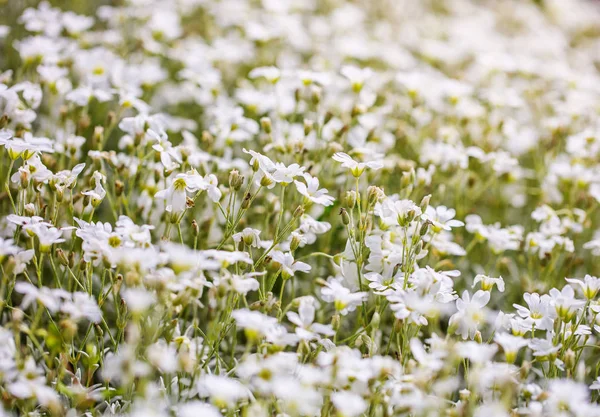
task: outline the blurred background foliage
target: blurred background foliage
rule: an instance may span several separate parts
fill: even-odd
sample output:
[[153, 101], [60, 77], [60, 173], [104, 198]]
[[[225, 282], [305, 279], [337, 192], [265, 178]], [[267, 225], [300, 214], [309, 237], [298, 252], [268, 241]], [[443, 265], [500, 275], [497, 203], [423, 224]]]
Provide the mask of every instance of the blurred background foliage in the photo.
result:
[[[23, 11], [29, 7], [37, 7], [43, 0], [0, 0], [0, 25], [5, 25], [10, 27], [11, 31], [6, 39], [1, 40], [0, 66], [3, 70], [16, 68], [20, 62], [17, 52], [12, 46], [12, 41], [23, 37], [25, 32], [22, 26], [18, 21]], [[66, 10], [70, 10], [80, 14], [93, 15], [99, 6], [104, 5], [111, 5], [118, 6], [123, 4], [125, 0], [44, 0], [51, 5]]]

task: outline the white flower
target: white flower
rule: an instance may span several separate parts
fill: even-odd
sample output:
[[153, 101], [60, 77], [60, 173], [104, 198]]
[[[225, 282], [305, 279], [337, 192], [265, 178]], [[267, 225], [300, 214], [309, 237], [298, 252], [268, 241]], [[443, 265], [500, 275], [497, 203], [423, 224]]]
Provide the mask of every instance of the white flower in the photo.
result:
[[276, 318], [265, 315], [257, 311], [253, 311], [246, 309], [239, 309], [232, 312], [232, 316], [235, 320], [238, 326], [239, 327], [245, 330], [246, 335], [249, 339], [254, 340], [264, 337], [270, 332], [272, 328], [278, 325], [278, 322]]
[[185, 174], [177, 174], [177, 175], [168, 188], [157, 192], [154, 197], [158, 199], [166, 200], [166, 211], [175, 214], [181, 213], [186, 209], [187, 191], [191, 192], [196, 190], [195, 184], [188, 184], [188, 176]]
[[222, 415], [219, 411], [217, 407], [200, 401], [192, 401], [188, 402], [179, 404], [176, 408], [177, 409], [176, 413], [177, 417], [195, 417], [199, 416], [206, 417], [222, 417]]
[[178, 369], [177, 356], [177, 351], [173, 346], [169, 346], [164, 340], [159, 340], [159, 341], [149, 346], [146, 350], [146, 356], [151, 364], [161, 372], [164, 373], [173, 373]]
[[369, 68], [359, 68], [355, 66], [350, 65], [346, 65], [341, 68], [340, 73], [350, 81], [352, 88], [355, 92], [360, 92], [364, 85], [366, 81], [370, 79], [375, 73]]
[[568, 322], [573, 318], [579, 308], [583, 307], [585, 305], [585, 301], [575, 299], [574, 288], [567, 284], [560, 292], [557, 288], [552, 288], [549, 293], [557, 314], [563, 321]]
[[298, 309], [298, 313], [294, 312], [287, 312], [287, 316], [288, 320], [297, 326], [296, 333], [300, 339], [309, 340], [319, 339], [319, 334], [322, 334], [326, 336], [333, 336], [335, 333], [331, 325], [325, 325], [314, 322], [315, 318], [315, 308], [316, 300], [310, 296], [300, 298], [300, 303]]
[[469, 341], [465, 342], [461, 342], [457, 343], [456, 348], [457, 352], [460, 357], [467, 359], [473, 363], [482, 365], [490, 362], [497, 351], [497, 346], [493, 345], [483, 344], [478, 343], [474, 341]]
[[393, 201], [392, 199], [388, 198], [381, 203], [381, 212], [384, 218], [390, 222], [390, 223], [400, 225], [401, 227], [405, 227], [416, 218], [422, 215], [420, 207], [410, 200], [401, 200]]
[[475, 278], [473, 283], [473, 287], [475, 287], [477, 283], [481, 283], [481, 289], [485, 291], [491, 291], [494, 285], [496, 286], [499, 292], [504, 292], [505, 288], [505, 284], [503, 279], [501, 276], [497, 278], [490, 277], [482, 274], [478, 274]]
[[363, 414], [367, 410], [368, 404], [362, 397], [354, 393], [347, 391], [336, 391], [331, 396], [331, 400], [341, 417], [357, 417]]
[[473, 338], [480, 325], [486, 320], [486, 312], [484, 308], [490, 300], [490, 292], [479, 290], [472, 296], [465, 290], [461, 298], [456, 299], [456, 307], [458, 311], [450, 319], [450, 326], [456, 328], [455, 332], [461, 335], [462, 339]]
[[245, 245], [255, 247], [260, 247], [261, 241], [259, 237], [261, 231], [256, 229], [250, 228], [246, 228], [232, 236], [233, 240], [237, 243], [243, 242]]
[[249, 72], [249, 78], [253, 79], [260, 78], [264, 78], [268, 81], [273, 84], [277, 83], [281, 77], [281, 71], [277, 67], [271, 66], [261, 67], [254, 68]]
[[342, 152], [338, 152], [333, 155], [334, 160], [342, 163], [342, 167], [348, 168], [351, 172], [354, 177], [360, 177], [364, 171], [367, 167], [373, 170], [377, 170], [383, 168], [383, 163], [378, 161], [358, 162], [354, 161], [348, 154]]
[[49, 252], [51, 248], [54, 244], [65, 242], [65, 239], [61, 236], [63, 236], [63, 231], [55, 227], [49, 227], [44, 223], [36, 223], [25, 227], [25, 230], [38, 238], [40, 251], [45, 252]]
[[284, 253], [279, 251], [273, 251], [271, 254], [272, 261], [280, 265], [280, 268], [282, 272], [282, 277], [287, 280], [294, 275], [297, 271], [308, 273], [311, 269], [310, 265], [300, 261], [295, 261], [292, 254], [288, 252]]
[[594, 299], [598, 293], [600, 289], [600, 278], [595, 277], [590, 275], [586, 275], [583, 280], [571, 278], [566, 278], [566, 281], [572, 284], [579, 286], [582, 290], [585, 298], [589, 300]]
[[149, 309], [152, 305], [156, 303], [156, 296], [152, 293], [142, 288], [126, 288], [121, 291], [121, 295], [126, 304], [129, 311], [136, 314], [140, 314]]
[[327, 189], [319, 189], [319, 182], [318, 178], [314, 177], [307, 173], [303, 173], [303, 177], [306, 181], [306, 185], [298, 180], [294, 181], [298, 192], [314, 203], [319, 204], [324, 206], [328, 206], [332, 205], [335, 199], [327, 194], [328, 193]]
[[206, 374], [198, 382], [197, 389], [201, 397], [207, 397], [219, 408], [229, 408], [234, 406], [239, 401], [248, 398], [251, 394], [247, 388], [237, 380], [224, 376]]
[[333, 302], [336, 309], [340, 314], [345, 315], [352, 311], [365, 300], [367, 299], [368, 295], [366, 292], [353, 292], [342, 284], [341, 280], [331, 278], [327, 280], [325, 285], [321, 290], [322, 299], [327, 302]]
[[257, 276], [264, 275], [264, 273], [260, 273], [249, 273], [245, 275], [235, 275], [235, 274], [231, 276], [231, 285], [234, 291], [240, 294], [246, 295], [249, 291], [255, 291], [259, 289], [260, 285], [255, 277]]
[[448, 208], [445, 206], [439, 206], [435, 208], [431, 206], [428, 206], [425, 213], [424, 217], [431, 222], [434, 232], [438, 233], [442, 230], [450, 230], [454, 227], [461, 227], [465, 225], [462, 221], [454, 220], [454, 216], [456, 215], [456, 211], [454, 209]]
[[15, 264], [13, 271], [14, 275], [18, 275], [22, 273], [26, 270], [27, 266], [33, 258], [34, 254], [35, 254], [35, 250], [31, 249], [30, 250], [20, 251], [13, 257]]
[[506, 361], [509, 363], [514, 363], [516, 359], [519, 350], [523, 347], [528, 346], [528, 341], [520, 336], [514, 336], [508, 333], [497, 333], [494, 338], [494, 340], [497, 344], [501, 346], [505, 354]]
[[90, 197], [92, 206], [95, 207], [99, 206], [101, 202], [102, 202], [106, 195], [106, 191], [103, 186], [106, 181], [106, 177], [100, 171], [96, 171], [93, 173], [94, 185], [95, 189], [87, 191], [81, 193]]
[[592, 390], [600, 390], [600, 377], [598, 377], [590, 386], [589, 388]]
[[561, 347], [561, 344], [556, 345], [555, 346], [551, 340], [536, 338], [532, 338], [529, 343], [529, 346], [533, 351], [534, 356], [539, 357], [542, 359], [547, 358], [557, 353]]
[[21, 305], [22, 310], [30, 307], [34, 302], [38, 302], [45, 307], [51, 312], [55, 312], [58, 311], [64, 299], [70, 298], [70, 293], [62, 290], [55, 290], [45, 287], [39, 288], [27, 282], [16, 282], [14, 290], [24, 295]]
[[84, 318], [94, 323], [99, 323], [102, 318], [102, 313], [95, 299], [92, 298], [89, 294], [81, 292], [74, 292], [72, 295], [72, 299], [65, 300], [61, 307], [61, 311], [69, 315], [73, 320], [78, 321]]
[[551, 299], [548, 295], [544, 295], [525, 293], [523, 297], [527, 304], [528, 308], [516, 304], [512, 304], [517, 310], [518, 315], [523, 318], [532, 320], [536, 329], [543, 330], [551, 330], [553, 327], [554, 320], [556, 313], [551, 304]]

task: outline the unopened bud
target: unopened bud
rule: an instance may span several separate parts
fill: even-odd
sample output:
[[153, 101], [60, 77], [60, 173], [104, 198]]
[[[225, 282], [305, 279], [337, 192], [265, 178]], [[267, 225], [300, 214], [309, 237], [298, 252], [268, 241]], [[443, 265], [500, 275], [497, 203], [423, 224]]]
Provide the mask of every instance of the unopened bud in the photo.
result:
[[260, 123], [262, 128], [267, 134], [271, 134], [272, 130], [272, 123], [270, 118], [268, 117], [263, 117], [260, 119]]
[[122, 195], [124, 190], [124, 184], [122, 181], [118, 180], [116, 180], [114, 184], [115, 186], [115, 195], [118, 197]]
[[429, 195], [424, 196], [420, 203], [420, 207], [422, 212], [425, 213], [429, 205], [431, 197], [430, 193]]
[[214, 138], [207, 130], [203, 131], [201, 137], [201, 141], [207, 146], [212, 146], [212, 145], [214, 142]]
[[331, 322], [333, 330], [337, 332], [339, 329], [341, 325], [341, 316], [338, 314], [334, 314], [332, 318], [332, 322]]
[[104, 138], [104, 128], [101, 126], [96, 126], [93, 133], [92, 138], [92, 143], [95, 147], [99, 149], [101, 146], [103, 142]]
[[116, 118], [116, 113], [113, 111], [109, 111], [107, 115], [106, 121], [106, 125], [110, 127], [111, 126], [116, 122], [117, 116]]
[[314, 126], [314, 122], [313, 121], [308, 119], [304, 119], [304, 135], [307, 136], [312, 132]]
[[347, 208], [351, 210], [356, 206], [357, 199], [357, 195], [356, 191], [352, 190], [351, 191], [347, 191], [345, 197], [345, 203]]
[[240, 174], [238, 170], [234, 169], [230, 171], [229, 178], [229, 186], [236, 191], [238, 191], [241, 187], [243, 183], [244, 179], [244, 177]]
[[351, 117], [354, 118], [366, 112], [366, 107], [363, 105], [355, 105], [352, 109], [351, 113]]
[[573, 369], [576, 363], [576, 356], [574, 351], [570, 349], [569, 349], [565, 352], [564, 357], [564, 362], [567, 368], [569, 369]]
[[22, 189], [27, 189], [29, 185], [30, 180], [29, 182], [30, 176], [29, 178], [29, 173], [25, 171], [20, 171], [20, 184]]
[[79, 118], [78, 123], [79, 132], [80, 131], [82, 131], [86, 129], [90, 126], [91, 122], [91, 120], [88, 114], [84, 114]]
[[384, 197], [384, 193], [382, 189], [380, 187], [374, 186], [369, 186], [367, 189], [367, 194], [368, 202], [369, 206], [373, 206], [378, 202]]
[[322, 92], [321, 88], [314, 88], [312, 89], [311, 100], [314, 105], [318, 105], [320, 103], [322, 96]]
[[427, 234], [429, 230], [429, 221], [426, 221], [421, 227], [419, 233], [420, 236], [423, 236]]
[[24, 214], [27, 216], [31, 217], [35, 215], [35, 207], [33, 203], [29, 203], [24, 206]]
[[199, 228], [198, 224], [195, 219], [191, 222], [193, 234], [195, 237], [199, 235]]
[[60, 263], [64, 266], [68, 266], [69, 265], [69, 261], [63, 250], [61, 248], [57, 248], [59, 249], [56, 249], [56, 254], [58, 258]]
[[304, 206], [298, 206], [295, 210], [293, 214], [294, 218], [298, 218], [302, 216], [303, 215], [305, 211], [303, 207]]
[[64, 339], [69, 341], [73, 339], [73, 338], [77, 332], [77, 324], [71, 319], [64, 319], [59, 322], [59, 326], [61, 330], [61, 334], [63, 335]]
[[249, 193], [248, 192], [245, 196], [243, 202], [242, 200], [241, 208], [245, 210], [249, 208], [251, 200], [251, 194]]
[[406, 171], [402, 173], [401, 180], [401, 187], [404, 188], [405, 188], [412, 184], [411, 178], [410, 171]]
[[346, 209], [342, 208], [341, 207], [340, 213], [339, 213], [342, 219], [343, 224], [346, 225], [346, 226], [350, 224], [350, 217]]
[[290, 245], [290, 249], [291, 251], [295, 251], [299, 246], [301, 242], [301, 241], [300, 237], [296, 234], [295, 233], [292, 237], [292, 239]]
[[381, 317], [380, 314], [376, 311], [375, 311], [372, 317], [371, 322], [372, 328], [377, 329], [379, 326]]

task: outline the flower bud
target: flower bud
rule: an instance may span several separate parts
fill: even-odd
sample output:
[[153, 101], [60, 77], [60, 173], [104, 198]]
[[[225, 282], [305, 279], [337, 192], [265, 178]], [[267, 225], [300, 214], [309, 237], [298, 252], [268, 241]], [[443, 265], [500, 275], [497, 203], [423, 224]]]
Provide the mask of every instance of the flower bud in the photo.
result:
[[27, 216], [31, 217], [35, 215], [35, 207], [33, 203], [29, 203], [24, 206], [24, 214]]
[[206, 130], [202, 132], [201, 139], [202, 143], [206, 144], [205, 145], [211, 147], [214, 142], [214, 137]]
[[373, 206], [383, 198], [385, 194], [381, 188], [376, 186], [369, 186], [367, 189], [367, 194], [368, 202], [369, 206]]
[[29, 173], [27, 171], [23, 170], [24, 171], [20, 171], [20, 177], [19, 175], [20, 184], [22, 189], [27, 189], [29, 185], [30, 180], [29, 182], [30, 177]]
[[357, 199], [357, 195], [356, 191], [352, 190], [351, 191], [347, 191], [345, 197], [345, 203], [347, 208], [351, 210], [356, 206]]
[[[264, 187], [268, 187], [269, 186], [273, 183], [273, 180], [269, 177], [265, 175], [264, 174], [260, 181], [260, 185]], [[257, 162], [256, 163], [257, 165]]]
[[295, 218], [298, 218], [302, 216], [304, 213], [305, 212], [303, 206], [298, 206], [295, 210], [293, 214], [294, 219]]
[[241, 187], [243, 183], [244, 179], [244, 177], [240, 174], [238, 170], [234, 169], [230, 171], [229, 178], [229, 186], [236, 191], [238, 191]]
[[304, 119], [304, 135], [307, 136], [311, 133], [314, 127], [314, 123], [313, 121], [308, 119]]
[[342, 219], [343, 224], [347, 226], [348, 225], [350, 224], [350, 218], [348, 213], [345, 208], [341, 208], [340, 213], [339, 213]]
[[332, 318], [332, 322], [331, 322], [333, 330], [337, 332], [339, 329], [341, 325], [341, 316], [338, 314], [334, 314]]
[[292, 237], [292, 239], [290, 245], [290, 249], [291, 251], [295, 251], [299, 246], [301, 242], [301, 241], [300, 237], [296, 234], [295, 233]]
[[73, 338], [77, 332], [77, 324], [71, 319], [66, 318], [68, 319], [64, 319], [59, 322], [59, 326], [61, 330], [61, 334], [63, 335], [64, 339], [69, 341], [73, 339]]
[[272, 130], [272, 123], [270, 118], [268, 117], [262, 117], [260, 120], [260, 124], [262, 128], [267, 134], [271, 134]]
[[60, 263], [64, 266], [68, 266], [69, 265], [69, 261], [63, 250], [61, 248], [57, 248], [56, 251], [56, 255], [58, 258]]
[[81, 116], [78, 121], [78, 130], [81, 131], [85, 130], [89, 127], [91, 123], [91, 119], [89, 115], [87, 113], [82, 115]]
[[380, 314], [376, 311], [373, 314], [371, 321], [372, 328], [377, 329], [379, 326], [381, 318]]
[[311, 94], [311, 100], [314, 105], [318, 105], [321, 101], [322, 96], [322, 92], [321, 88], [318, 88], [316, 87], [312, 89]]
[[249, 208], [251, 200], [251, 194], [249, 193], [248, 192], [245, 196], [243, 202], [242, 200], [241, 208], [245, 210]]
[[106, 125], [110, 127], [111, 126], [115, 123], [117, 119], [116, 114], [114, 111], [109, 111], [107, 115], [106, 121]]
[[104, 139], [104, 128], [101, 126], [96, 126], [93, 133], [92, 138], [92, 143], [95, 148], [100, 149]]
[[366, 108], [364, 105], [356, 104], [352, 109], [351, 113], [351, 117], [354, 118], [365, 113], [366, 112]]
[[422, 212], [425, 213], [429, 205], [431, 197], [430, 193], [429, 195], [424, 196], [420, 203], [420, 207]]
[[569, 349], [565, 352], [564, 357], [564, 362], [567, 368], [569, 369], [573, 369], [576, 363], [576, 356], [574, 351], [570, 349]]
[[427, 221], [423, 223], [419, 231], [419, 234], [421, 237], [427, 234], [429, 230], [429, 225], [430, 223], [431, 222]]
[[115, 195], [118, 197], [122, 195], [124, 190], [124, 184], [122, 181], [118, 180], [116, 180], [114, 184], [115, 186]]
[[411, 171], [406, 171], [402, 173], [401, 180], [401, 186], [402, 188], [406, 188], [407, 187], [413, 183], [411, 179]]
[[[7, 277], [12, 275], [14, 271], [16, 266], [16, 262], [13, 256], [11, 256], [6, 263], [4, 267], [4, 276]], [[0, 305], [5, 305], [2, 303], [6, 302], [1, 300], [0, 301]], [[1, 260], [3, 261], [4, 257], [3, 255]]]

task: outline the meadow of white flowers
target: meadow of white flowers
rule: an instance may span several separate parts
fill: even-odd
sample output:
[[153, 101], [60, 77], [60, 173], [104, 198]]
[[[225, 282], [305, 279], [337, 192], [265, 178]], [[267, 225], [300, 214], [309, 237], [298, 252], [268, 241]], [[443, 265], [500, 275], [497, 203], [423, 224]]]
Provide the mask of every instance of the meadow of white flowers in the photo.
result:
[[149, 0], [36, 2], [0, 1], [0, 248], [0, 416], [265, 417], [600, 416], [600, 68], [600, 3], [590, 0]]

